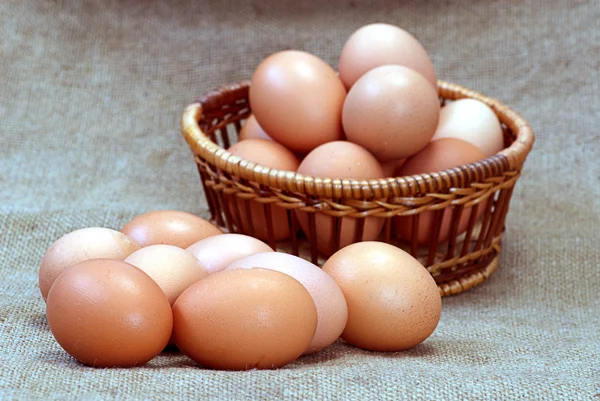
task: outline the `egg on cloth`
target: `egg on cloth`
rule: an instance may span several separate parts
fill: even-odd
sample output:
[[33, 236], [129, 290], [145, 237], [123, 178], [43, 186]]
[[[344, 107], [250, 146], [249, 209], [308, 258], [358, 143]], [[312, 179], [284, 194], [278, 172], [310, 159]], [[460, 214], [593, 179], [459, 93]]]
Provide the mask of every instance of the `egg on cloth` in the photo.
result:
[[302, 284], [287, 274], [267, 269], [254, 268], [218, 272], [194, 284], [181, 295], [173, 306], [174, 334], [175, 345], [186, 355], [200, 364], [215, 369], [231, 370], [270, 369], [283, 366], [295, 360], [306, 350], [314, 336], [317, 325], [317, 310], [311, 296]]
[[125, 225], [120, 231], [129, 236], [142, 246], [146, 246], [162, 244], [177, 246], [181, 248], [185, 248], [200, 240], [210, 236], [222, 234], [221, 230], [209, 222], [194, 214], [182, 211], [172, 210], [158, 210], [139, 215]]
[[423, 76], [405, 66], [389, 65], [375, 68], [362, 75], [349, 91], [344, 104], [342, 117], [343, 127], [348, 140], [361, 146], [368, 150], [381, 162], [401, 159], [412, 155], [423, 149], [430, 142], [438, 125], [440, 106], [437, 93]]
[[278, 271], [289, 275], [300, 282], [308, 291], [312, 297], [317, 309], [318, 321], [316, 331], [310, 344], [303, 354], [310, 354], [325, 348], [339, 338], [346, 324], [348, 314], [346, 302], [342, 292], [334, 280], [318, 267], [302, 258], [293, 255], [277, 252], [267, 252], [254, 254], [237, 260], [228, 266], [226, 270], [243, 269], [250, 269], [256, 267]]
[[263, 242], [253, 237], [245, 235], [244, 234], [224, 234], [207, 238], [196, 243], [187, 248], [186, 251], [193, 255], [210, 274], [213, 274], [226, 269], [229, 265], [237, 260], [256, 253], [273, 252], [273, 249]]
[[64, 235], [52, 244], [43, 257], [39, 271], [39, 286], [43, 299], [46, 300], [48, 292], [58, 276], [68, 268], [76, 264], [90, 259], [103, 258], [123, 260], [136, 250], [140, 249], [140, 245], [130, 237], [118, 231], [101, 227], [90, 227], [76, 230]]
[[318, 57], [306, 52], [294, 50], [288, 50], [273, 54], [261, 62], [253, 74], [249, 90], [249, 100], [252, 111], [259, 124], [270, 137], [295, 152], [306, 153], [323, 143], [343, 139], [343, 134], [340, 119], [346, 90], [334, 69]]
[[[345, 141], [336, 141], [327, 143], [316, 148], [306, 156], [298, 168], [298, 173], [314, 177], [327, 178], [364, 180], [382, 178], [384, 175], [380, 164], [373, 155], [359, 145]], [[325, 255], [331, 255], [336, 249], [335, 245], [334, 226], [336, 218], [322, 213], [317, 212], [315, 216], [317, 244], [320, 252]], [[340, 248], [353, 242], [358, 218], [350, 217], [342, 217], [340, 222], [341, 226], [340, 237]], [[362, 240], [375, 240], [380, 232], [384, 223], [383, 219], [375, 217], [366, 217], [363, 233]], [[295, 210], [299, 223], [304, 233], [310, 238], [310, 232], [308, 212]]]
[[415, 259], [409, 254], [398, 248], [385, 243], [366, 241], [350, 245], [331, 256], [323, 266], [323, 271], [331, 276], [341, 288], [347, 302], [348, 310], [348, 320], [341, 337], [345, 341], [355, 346], [372, 351], [402, 351], [418, 345], [430, 336], [438, 325], [441, 315], [442, 302], [438, 287], [429, 272]]
[[[402, 175], [406, 176], [425, 173], [431, 173], [478, 161], [484, 158], [483, 152], [478, 148], [470, 143], [455, 138], [443, 138], [431, 142], [426, 148], [406, 161], [401, 168]], [[432, 240], [432, 225], [435, 219], [435, 211], [426, 211], [419, 214], [419, 224], [417, 236], [418, 245], [429, 245]], [[395, 231], [404, 239], [408, 241], [412, 238], [412, 216], [396, 217], [395, 226]], [[443, 214], [437, 243], [442, 243], [448, 240], [451, 230], [452, 208], [447, 208]], [[472, 210], [471, 208], [464, 208], [457, 227], [457, 236], [467, 229]], [[479, 205], [477, 213], [477, 219], [486, 209]]]
[[95, 367], [127, 367], [141, 365], [147, 362], [163, 350], [167, 344], [172, 332], [173, 322], [171, 308], [167, 297], [156, 283], [149, 276], [139, 269], [125, 262], [111, 259], [91, 259], [72, 266], [57, 278], [48, 294], [46, 312], [48, 323], [53, 336], [64, 350], [82, 363]]

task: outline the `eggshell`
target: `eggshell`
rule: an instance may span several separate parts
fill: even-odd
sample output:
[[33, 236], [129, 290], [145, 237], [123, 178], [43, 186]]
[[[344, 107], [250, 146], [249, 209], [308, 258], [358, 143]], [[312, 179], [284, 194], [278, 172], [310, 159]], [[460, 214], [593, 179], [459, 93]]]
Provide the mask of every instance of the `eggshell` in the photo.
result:
[[267, 252], [251, 255], [237, 260], [230, 264], [227, 270], [240, 269], [250, 269], [256, 267], [278, 271], [289, 275], [300, 282], [309, 292], [317, 308], [318, 321], [315, 334], [304, 354], [310, 354], [325, 348], [339, 338], [346, 324], [348, 315], [347, 306], [342, 292], [334, 280], [315, 265], [303, 259], [293, 255], [276, 252]]
[[[452, 138], [443, 138], [431, 142], [426, 148], [406, 161], [401, 168], [403, 176], [418, 174], [436, 172], [483, 159], [484, 155], [476, 146], [464, 141]], [[427, 245], [431, 243], [432, 237], [432, 225], [434, 221], [434, 211], [421, 212], [419, 219], [418, 240], [418, 245]], [[412, 216], [396, 217], [395, 228], [396, 232], [404, 239], [410, 241], [412, 233]], [[441, 222], [438, 244], [447, 241], [450, 234], [451, 225], [452, 209], [448, 207], [444, 212]], [[472, 208], [464, 208], [458, 224], [457, 235], [467, 230]], [[479, 205], [477, 219], [486, 209]]]
[[221, 230], [209, 222], [196, 215], [182, 211], [170, 210], [158, 210], [139, 215], [125, 225], [121, 231], [135, 240], [142, 246], [146, 246], [162, 244], [176, 246], [181, 248], [185, 248], [202, 239], [215, 235], [222, 234]]
[[182, 352], [196, 362], [211, 368], [228, 370], [269, 369], [283, 366], [291, 362], [301, 355], [311, 342], [317, 326], [317, 310], [310, 294], [298, 281], [283, 273], [264, 269], [244, 269], [218, 272], [198, 282], [186, 290], [173, 305], [175, 343]]
[[225, 234], [207, 238], [196, 243], [185, 249], [199, 261], [209, 274], [213, 274], [223, 270], [232, 263], [241, 258], [258, 253], [267, 252], [273, 252], [273, 249], [263, 242], [255, 238], [246, 235], [236, 234]]
[[145, 272], [158, 284], [168, 298], [170, 305], [172, 305], [180, 294], [191, 285], [208, 275], [206, 268], [191, 254], [178, 247], [170, 245], [152, 245], [143, 248], [130, 255], [125, 261]]
[[497, 117], [491, 108], [484, 103], [474, 99], [461, 99], [448, 104], [441, 109], [439, 123], [433, 139], [450, 138], [461, 139], [474, 145], [482, 151], [485, 157], [492, 156], [504, 148], [504, 142], [502, 128]]
[[401, 173], [401, 167], [406, 160], [407, 159], [400, 159], [398, 160], [394, 160], [387, 162], [381, 164], [382, 169], [383, 171], [384, 177], [396, 177], [400, 175]]
[[396, 26], [380, 23], [376, 23], [361, 27], [352, 34], [343, 47], [338, 64], [339, 74], [346, 88], [350, 89], [361, 76], [370, 70], [383, 65], [401, 65], [413, 69], [425, 77], [431, 86], [437, 90], [437, 79], [434, 67], [426, 51], [418, 40], [408, 32]]
[[[315, 177], [345, 179], [350, 178], [360, 180], [374, 179], [383, 177], [383, 172], [379, 163], [368, 151], [358, 145], [344, 141], [336, 141], [319, 146], [306, 156], [298, 168], [298, 173]], [[318, 212], [315, 216], [318, 250], [325, 255], [330, 255], [337, 250], [335, 246], [334, 230], [335, 218]], [[341, 221], [340, 248], [353, 242], [357, 219], [352, 217], [343, 217]], [[374, 240], [378, 236], [383, 224], [383, 219], [374, 217], [367, 217], [365, 222], [362, 240]], [[310, 238], [309, 222], [307, 212], [295, 210], [299, 223], [304, 233]]]
[[168, 299], [158, 285], [146, 274], [137, 268], [124, 262], [110, 259], [91, 259], [71, 267], [56, 279], [49, 292], [47, 302], [47, 318], [50, 329], [56, 340], [65, 351], [84, 364], [96, 367], [126, 367], [144, 364], [163, 350], [168, 343], [172, 330], [172, 314]]
[[341, 139], [343, 136], [340, 118], [346, 91], [335, 70], [324, 61], [313, 55], [302, 51], [289, 50], [276, 53], [266, 58], [257, 68], [252, 77], [249, 92], [249, 100], [252, 111], [260, 125], [270, 137], [295, 152], [308, 152], [320, 144]]
[[349, 246], [335, 253], [323, 266], [323, 271], [331, 276], [340, 287], [346, 299], [348, 308], [348, 322], [341, 336], [343, 340], [358, 347], [374, 351], [401, 351], [415, 346], [429, 337], [437, 326], [441, 316], [441, 298], [438, 287], [429, 272], [415, 259], [407, 253], [391, 245], [379, 242], [361, 242]]
[[106, 228], [95, 227], [76, 230], [61, 237], [47, 250], [41, 262], [39, 272], [39, 286], [43, 299], [46, 300], [48, 292], [56, 279], [65, 269], [88, 259], [105, 258], [123, 260], [132, 253], [140, 248], [139, 244], [121, 232]]
[[261, 128], [256, 119], [254, 115], [250, 115], [244, 124], [241, 128], [238, 139], [240, 141], [248, 139], [259, 139], [272, 140], [272, 138]]
[[[268, 167], [283, 170], [296, 171], [298, 164], [296, 156], [282, 145], [276, 142], [262, 139], [248, 139], [237, 143], [228, 149], [229, 152], [242, 158], [262, 165]], [[233, 216], [240, 216], [240, 221], [236, 221], [236, 225], [241, 226], [244, 233], [252, 233], [249, 221], [250, 219], [254, 230], [253, 236], [263, 240], [268, 240], [267, 218], [264, 210], [265, 205], [254, 200], [250, 200], [250, 216], [246, 215], [246, 210], [243, 199], [238, 199], [230, 201], [231, 208]], [[270, 205], [272, 217], [274, 237], [275, 241], [279, 241], [290, 237], [290, 232], [286, 210], [280, 207], [274, 205]], [[234, 207], [237, 202], [238, 213], [233, 212]]]
[[342, 119], [347, 139], [363, 147], [372, 153], [379, 161], [384, 162], [405, 158], [423, 149], [430, 141], [434, 134], [438, 124], [440, 109], [437, 93], [423, 76], [408, 68], [401, 66], [381, 66], [367, 72], [356, 82], [349, 92], [344, 105]]

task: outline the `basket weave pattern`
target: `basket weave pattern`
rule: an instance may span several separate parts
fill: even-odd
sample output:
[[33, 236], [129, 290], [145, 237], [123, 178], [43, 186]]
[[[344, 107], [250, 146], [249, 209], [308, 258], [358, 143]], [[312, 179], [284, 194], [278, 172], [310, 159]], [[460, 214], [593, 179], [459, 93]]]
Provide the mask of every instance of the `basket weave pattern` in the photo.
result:
[[[322, 264], [317, 248], [316, 212], [333, 217], [331, 234], [338, 249], [345, 217], [356, 218], [354, 241], [361, 241], [366, 217], [378, 217], [384, 220], [379, 240], [399, 246], [409, 252], [423, 263], [437, 282], [442, 295], [458, 294], [484, 281], [497, 267], [505, 221], [514, 187], [534, 140], [533, 132], [525, 120], [500, 102], [456, 85], [439, 80], [440, 103], [467, 97], [481, 100], [494, 110], [502, 123], [506, 148], [498, 154], [480, 161], [439, 172], [405, 177], [359, 180], [312, 177], [262, 166], [231, 154], [225, 150], [235, 141], [243, 120], [250, 114], [248, 99], [249, 82], [245, 81], [220, 88], [203, 96], [185, 110], [182, 120], [182, 131], [194, 155], [212, 221], [229, 231], [255, 235], [250, 218], [250, 202], [262, 203], [267, 227], [269, 245]], [[274, 242], [272, 206], [286, 209], [290, 231], [298, 234], [283, 242]], [[416, 239], [420, 217], [424, 211], [433, 213], [430, 245], [420, 247]], [[395, 235], [394, 225], [398, 216], [412, 216], [412, 240], [402, 240]], [[300, 232], [295, 210], [308, 213], [309, 240]], [[438, 245], [444, 213], [450, 213], [449, 240]], [[466, 233], [457, 232], [460, 219], [466, 207], [471, 209]]]

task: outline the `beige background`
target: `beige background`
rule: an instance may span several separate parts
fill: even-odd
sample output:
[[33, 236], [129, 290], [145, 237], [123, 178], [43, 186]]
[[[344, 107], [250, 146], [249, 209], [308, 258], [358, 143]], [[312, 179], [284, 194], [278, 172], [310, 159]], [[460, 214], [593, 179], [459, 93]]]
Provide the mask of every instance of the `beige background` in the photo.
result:
[[[600, 4], [596, 1], [502, 1], [330, 1], [328, 6], [308, 1], [36, 1], [2, 0], [0, 10], [0, 399], [325, 399], [390, 400], [403, 399], [553, 399], [590, 400], [600, 396], [599, 345], [600, 232]], [[334, 65], [346, 37], [359, 26], [376, 20], [399, 24], [419, 38], [431, 55], [440, 77], [500, 99], [523, 114], [536, 131], [537, 141], [512, 200], [500, 269], [483, 285], [462, 295], [445, 299], [442, 320], [432, 338], [411, 351], [394, 354], [368, 353], [340, 343], [277, 371], [230, 373], [206, 370], [178, 355], [162, 355], [140, 369], [97, 370], [79, 365], [55, 343], [46, 324], [36, 274], [44, 250], [62, 234], [80, 227], [100, 225], [117, 228], [137, 213], [160, 208], [175, 208], [207, 215], [197, 175], [178, 125], [182, 109], [198, 95], [218, 85], [249, 77], [257, 63], [269, 53], [288, 48], [310, 50]]]

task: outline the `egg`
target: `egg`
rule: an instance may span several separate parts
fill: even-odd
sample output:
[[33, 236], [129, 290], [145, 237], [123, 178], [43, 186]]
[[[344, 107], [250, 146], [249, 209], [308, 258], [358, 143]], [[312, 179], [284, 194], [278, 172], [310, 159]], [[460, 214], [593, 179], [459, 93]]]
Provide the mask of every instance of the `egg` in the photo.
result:
[[185, 250], [195, 257], [202, 265], [207, 270], [208, 274], [213, 274], [223, 270], [232, 263], [237, 260], [253, 254], [268, 252], [273, 252], [273, 249], [263, 242], [255, 238], [246, 235], [236, 234], [225, 234], [217, 236], [210, 237], [193, 244]]
[[364, 74], [349, 91], [343, 109], [342, 120], [347, 139], [369, 150], [379, 161], [384, 162], [405, 158], [423, 149], [430, 141], [434, 134], [438, 124], [440, 109], [437, 93], [423, 76], [406, 67], [389, 65], [378, 67]]
[[[443, 138], [432, 142], [422, 151], [408, 159], [401, 168], [402, 175], [407, 176], [417, 174], [436, 172], [469, 163], [475, 162], [484, 158], [482, 151], [475, 146], [467, 142], [452, 138]], [[432, 240], [432, 227], [435, 212], [428, 211], [420, 213], [417, 239], [418, 245], [429, 245]], [[412, 233], [412, 216], [404, 216], [396, 218], [395, 225], [396, 232], [404, 239], [410, 241]], [[452, 210], [448, 207], [444, 212], [441, 222], [438, 243], [446, 242], [450, 236]], [[457, 235], [467, 230], [472, 208], [464, 208], [458, 224]], [[485, 207], [478, 207], [477, 218], [483, 213]]]
[[65, 351], [84, 364], [96, 367], [127, 367], [141, 365], [147, 362], [163, 350], [167, 344], [171, 335], [173, 322], [171, 309], [168, 299], [159, 286], [146, 274], [139, 269], [122, 261], [107, 259], [91, 259], [72, 266], [56, 279], [48, 294], [46, 313], [49, 327], [56, 340]]
[[437, 90], [437, 79], [434, 67], [426, 51], [418, 40], [408, 32], [398, 27], [382, 23], [376, 23], [361, 27], [350, 36], [343, 48], [338, 63], [339, 75], [346, 88], [350, 89], [361, 76], [370, 70], [383, 65], [401, 65], [412, 69], [424, 76], [432, 87]]
[[53, 243], [42, 258], [39, 271], [39, 286], [42, 297], [46, 300], [48, 292], [56, 279], [65, 269], [88, 259], [105, 258], [123, 260], [141, 247], [138, 243], [121, 232], [107, 228], [97, 227], [91, 227], [73, 231], [63, 236]]
[[196, 242], [210, 236], [222, 234], [221, 230], [209, 222], [196, 215], [182, 211], [172, 210], [158, 210], [139, 215], [125, 225], [120, 231], [132, 238], [141, 245], [144, 246], [163, 244], [176, 246], [182, 248], [186, 248]]
[[170, 245], [153, 245], [143, 248], [131, 254], [125, 261], [143, 271], [155, 281], [163, 291], [172, 305], [180, 294], [191, 285], [208, 275], [208, 271], [193, 255], [178, 247]]
[[346, 93], [344, 86], [334, 69], [321, 59], [309, 53], [293, 50], [288, 50], [273, 54], [260, 63], [252, 77], [249, 92], [249, 100], [252, 111], [260, 125], [270, 137], [295, 152], [306, 153], [326, 142], [342, 139], [343, 135], [340, 118]]
[[[319, 146], [306, 156], [298, 168], [298, 173], [315, 177], [326, 178], [369, 180], [383, 177], [383, 172], [380, 164], [369, 152], [360, 146], [347, 141], [335, 141]], [[334, 231], [335, 218], [321, 213], [316, 213], [315, 218], [317, 243], [319, 251], [325, 255], [330, 255], [337, 250], [335, 242]], [[352, 217], [341, 217], [340, 248], [353, 242], [357, 219]], [[383, 219], [374, 217], [367, 217], [364, 226], [362, 240], [375, 240], [380, 233], [383, 223]], [[299, 223], [304, 233], [310, 237], [309, 221], [307, 212], [295, 210]]]
[[316, 306], [318, 321], [316, 331], [312, 340], [304, 354], [314, 353], [328, 346], [338, 339], [346, 324], [348, 314], [346, 302], [342, 292], [334, 280], [315, 265], [297, 256], [278, 252], [266, 252], [252, 255], [236, 260], [228, 266], [226, 270], [242, 269], [250, 269], [256, 267], [277, 271], [287, 274], [300, 282], [309, 292]]
[[387, 162], [381, 164], [382, 169], [383, 171], [384, 177], [395, 177], [400, 175], [401, 173], [401, 167], [403, 163], [404, 163], [406, 159], [401, 159], [397, 160], [394, 160]]
[[342, 249], [329, 258], [323, 266], [323, 271], [331, 276], [341, 288], [347, 302], [348, 310], [348, 322], [340, 338], [348, 343], [361, 348], [373, 351], [402, 351], [418, 345], [430, 336], [438, 325], [441, 315], [442, 302], [438, 287], [429, 272], [415, 259], [409, 254], [398, 248], [382, 242], [360, 242]]
[[[293, 153], [277, 142], [261, 139], [248, 139], [237, 143], [228, 149], [229, 152], [244, 159], [260, 164], [266, 167], [283, 170], [296, 171], [299, 163], [296, 157]], [[233, 215], [236, 220], [236, 224], [241, 227], [243, 232], [250, 234], [262, 240], [269, 240], [268, 236], [267, 217], [264, 210], [265, 204], [250, 199], [250, 215], [246, 215], [246, 209], [244, 204], [245, 200], [238, 198], [239, 199], [229, 201], [231, 206]], [[270, 205], [273, 227], [274, 241], [280, 241], [289, 237], [290, 233], [287, 214], [286, 210], [280, 207], [274, 205]], [[237, 203], [238, 213], [233, 212], [235, 206], [234, 202]], [[236, 216], [240, 217], [239, 221]]]
[[242, 127], [240, 131], [238, 140], [240, 141], [248, 139], [259, 139], [272, 140], [272, 138], [261, 128], [256, 119], [254, 115], [250, 115]]
[[210, 368], [229, 370], [269, 369], [281, 367], [295, 360], [305, 351], [314, 336], [317, 325], [317, 311], [311, 296], [302, 284], [288, 275], [277, 271], [254, 268], [219, 272], [199, 281], [186, 290], [174, 304], [173, 309], [175, 343], [182, 352], [195, 361]]
[[433, 139], [448, 138], [460, 139], [470, 143], [478, 147], [483, 153], [485, 157], [492, 156], [504, 148], [503, 130], [496, 115], [491, 108], [484, 103], [474, 99], [461, 99], [448, 104], [441, 109], [439, 123]]

